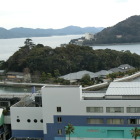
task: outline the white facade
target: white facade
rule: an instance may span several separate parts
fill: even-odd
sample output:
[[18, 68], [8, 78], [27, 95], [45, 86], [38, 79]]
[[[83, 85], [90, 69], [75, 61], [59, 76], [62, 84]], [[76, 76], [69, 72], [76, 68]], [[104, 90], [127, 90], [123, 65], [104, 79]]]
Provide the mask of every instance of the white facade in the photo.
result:
[[94, 39], [94, 35], [90, 33], [86, 33], [85, 35], [85, 39], [88, 40]]
[[[140, 125], [140, 93], [135, 95], [135, 87], [139, 88], [140, 86], [139, 82], [131, 84], [127, 84], [127, 82], [118, 83], [114, 83], [110, 85], [106, 93], [84, 92], [81, 86], [45, 86], [41, 89], [42, 97], [42, 107], [17, 107], [15, 106], [11, 107], [11, 121], [13, 136], [18, 136], [23, 137], [25, 132], [25, 138], [28, 134], [27, 131], [33, 134], [34, 138], [35, 133], [40, 134], [40, 130], [44, 136], [44, 140], [60, 140], [61, 137], [64, 140], [65, 140], [66, 136], [64, 131], [64, 127], [69, 123], [71, 123], [76, 127], [75, 131], [80, 136], [73, 136], [72, 139], [74, 140], [78, 138], [89, 139], [94, 139], [94, 135], [92, 136], [90, 131], [94, 131], [95, 127], [100, 132], [97, 132], [95, 139], [100, 138], [100, 136], [103, 131], [106, 133], [102, 139], [102, 140], [106, 140], [110, 138], [108, 134], [116, 132], [118, 133], [120, 129], [124, 134], [124, 138], [129, 138], [125, 136], [127, 136], [129, 132], [132, 127]], [[101, 118], [103, 120], [102, 124], [91, 124], [86, 121], [91, 118], [92, 120]], [[112, 118], [117, 119], [117, 124], [112, 124], [110, 121]], [[132, 100], [127, 96], [131, 95], [134, 95], [138, 97]], [[126, 94], [128, 93], [123, 94], [124, 91], [128, 89], [128, 86], [130, 90], [128, 95]], [[112, 92], [112, 96], [108, 96], [112, 88], [114, 89]], [[119, 124], [120, 119], [124, 121], [124, 124]], [[121, 94], [115, 91], [120, 88], [122, 90], [118, 90]], [[126, 96], [126, 99], [123, 99], [122, 96]], [[43, 119], [43, 123], [39, 120]], [[26, 121], [30, 119], [30, 122]], [[37, 122], [33, 121], [37, 119]], [[23, 133], [20, 135], [17, 133]]]
[[[74, 86], [76, 87], [66, 87], [57, 86], [53, 87], [45, 87], [42, 89], [42, 93], [43, 111], [43, 120], [44, 124], [50, 123], [54, 123], [53, 116], [56, 115], [71, 115], [71, 113], [76, 115], [77, 114], [77, 108], [74, 107], [74, 105], [79, 106], [80, 101], [80, 97], [82, 100], [81, 94], [82, 90], [81, 89], [81, 85], [80, 87]], [[57, 107], [61, 107], [62, 108], [62, 112], [63, 113], [57, 112]], [[47, 133], [46, 127], [44, 127], [44, 133]], [[78, 111], [79, 113], [80, 111], [80, 110]], [[73, 98], [74, 96], [74, 100]]]
[[[43, 117], [42, 112], [42, 108], [40, 107], [11, 107], [11, 124], [12, 130], [43, 130], [42, 123], [40, 121]], [[30, 119], [31, 121], [29, 122], [26, 120]], [[35, 123], [34, 121], [36, 118], [37, 122]], [[17, 120], [20, 120], [20, 122], [17, 122]]]

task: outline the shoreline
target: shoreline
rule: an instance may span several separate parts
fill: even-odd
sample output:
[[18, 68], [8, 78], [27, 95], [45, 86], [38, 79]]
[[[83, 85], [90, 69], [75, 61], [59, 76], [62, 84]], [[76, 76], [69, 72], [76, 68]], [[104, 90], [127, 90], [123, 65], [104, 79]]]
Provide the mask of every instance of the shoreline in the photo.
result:
[[[131, 45], [135, 44], [133, 45], [140, 44], [140, 42], [135, 42], [137, 43], [118, 43], [106, 44], [99, 44], [89, 45], [90, 47], [99, 46], [110, 46], [123, 45]], [[85, 46], [86, 46], [86, 45], [85, 44]]]

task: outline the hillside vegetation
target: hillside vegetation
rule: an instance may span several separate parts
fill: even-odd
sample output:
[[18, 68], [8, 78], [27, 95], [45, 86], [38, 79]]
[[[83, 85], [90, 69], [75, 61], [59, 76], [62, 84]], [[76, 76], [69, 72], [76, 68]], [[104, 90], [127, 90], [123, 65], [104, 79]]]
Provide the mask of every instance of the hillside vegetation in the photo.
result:
[[106, 44], [123, 43], [135, 43], [140, 42], [140, 16], [133, 16], [126, 19], [127, 20], [122, 21], [115, 25], [111, 27], [108, 27], [104, 29], [100, 32], [95, 35], [95, 40], [85, 41], [84, 44], [92, 45], [95, 44]]
[[104, 50], [93, 50], [92, 47], [88, 47], [88, 46], [84, 47], [71, 44], [67, 45], [64, 47], [58, 47], [54, 49], [50, 48], [52, 47], [45, 46], [41, 44], [35, 45], [29, 45], [28, 42], [16, 52], [5, 62], [2, 64], [1, 68], [5, 69], [8, 71], [15, 71], [22, 72], [24, 68], [29, 68], [31, 73], [38, 73], [36, 72], [45, 73], [50, 73], [54, 76], [56, 71], [61, 75], [68, 74], [66, 73], [74, 72], [82, 70], [86, 70], [94, 72], [101, 70], [107, 70], [114, 67], [117, 67], [122, 64], [129, 64], [135, 67], [140, 67], [140, 56], [134, 53], [133, 55], [130, 51], [121, 51], [121, 52], [113, 50], [108, 49]]

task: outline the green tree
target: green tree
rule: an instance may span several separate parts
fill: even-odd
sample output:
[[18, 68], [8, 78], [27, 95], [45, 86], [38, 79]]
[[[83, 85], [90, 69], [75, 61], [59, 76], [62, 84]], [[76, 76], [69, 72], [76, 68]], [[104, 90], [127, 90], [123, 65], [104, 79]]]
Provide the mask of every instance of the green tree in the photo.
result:
[[42, 72], [41, 79], [42, 82], [45, 82], [47, 79], [47, 74], [44, 72]]
[[59, 70], [57, 68], [55, 71], [54, 69], [54, 74], [55, 78], [58, 78], [60, 75]]
[[69, 140], [70, 140], [70, 135], [73, 133], [74, 133], [74, 126], [72, 124], [68, 123], [68, 126], [65, 127], [65, 131], [66, 135], [68, 135], [69, 136]]
[[90, 78], [89, 74], [85, 74], [80, 81], [82, 85], [82, 86], [87, 85], [92, 85], [93, 83], [93, 82]]
[[140, 128], [139, 130], [136, 126], [135, 128], [131, 130], [131, 134], [134, 139], [137, 140], [137, 136], [138, 138], [140, 135]]

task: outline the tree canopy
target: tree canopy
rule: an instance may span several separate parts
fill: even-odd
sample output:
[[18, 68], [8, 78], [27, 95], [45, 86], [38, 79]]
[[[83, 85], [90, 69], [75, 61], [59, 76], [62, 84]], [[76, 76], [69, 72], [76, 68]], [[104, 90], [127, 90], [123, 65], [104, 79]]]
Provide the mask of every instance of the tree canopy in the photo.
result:
[[64, 47], [58, 47], [53, 49], [53, 48], [39, 44], [29, 47], [29, 45], [25, 44], [26, 45], [22, 47], [9, 58], [6, 62], [2, 62], [0, 66], [4, 69], [8, 71], [13, 71], [22, 72], [25, 68], [29, 68], [30, 72], [33, 73], [38, 73], [38, 72], [44, 75], [49, 73], [54, 77], [59, 77], [60, 75], [64, 75], [72, 72], [76, 72], [82, 70], [87, 70], [92, 72], [96, 72], [102, 70], [107, 70], [111, 68], [117, 67], [122, 64], [127, 64], [131, 65], [135, 67], [140, 67], [140, 56], [135, 53], [131, 53], [130, 51], [119, 51], [107, 49], [103, 50], [93, 50], [93, 48], [88, 46], [79, 46], [71, 44], [69, 44]]

